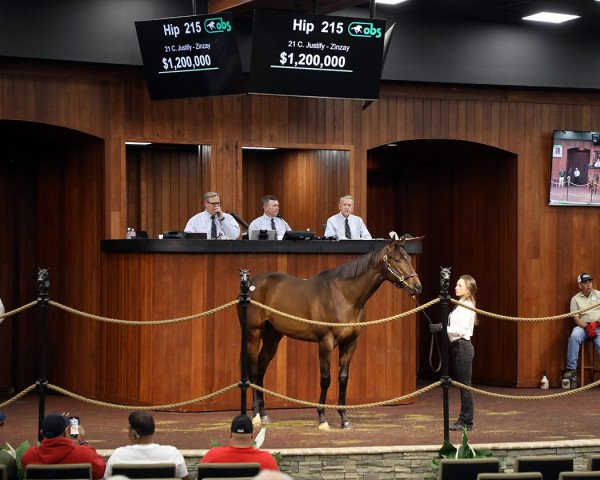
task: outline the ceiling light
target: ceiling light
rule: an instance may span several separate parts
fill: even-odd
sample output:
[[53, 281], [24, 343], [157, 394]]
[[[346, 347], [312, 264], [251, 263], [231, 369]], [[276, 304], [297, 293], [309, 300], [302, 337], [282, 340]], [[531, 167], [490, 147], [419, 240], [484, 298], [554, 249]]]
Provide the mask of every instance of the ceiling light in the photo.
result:
[[[408, 0], [376, 0], [376, 3], [380, 4], [395, 5], [406, 1]], [[596, 0], [599, 1], [600, 1], [600, 0]]]
[[249, 146], [243, 146], [242, 149], [245, 150], [274, 150], [277, 148], [275, 147], [267, 147]]
[[133, 145], [142, 146], [151, 145], [151, 142], [140, 142], [130, 141], [126, 141], [125, 144], [128, 145]]
[[581, 17], [577, 15], [564, 14], [549, 12], [538, 12], [540, 13], [521, 18], [524, 20], [552, 23], [559, 24], [571, 20], [576, 19]]

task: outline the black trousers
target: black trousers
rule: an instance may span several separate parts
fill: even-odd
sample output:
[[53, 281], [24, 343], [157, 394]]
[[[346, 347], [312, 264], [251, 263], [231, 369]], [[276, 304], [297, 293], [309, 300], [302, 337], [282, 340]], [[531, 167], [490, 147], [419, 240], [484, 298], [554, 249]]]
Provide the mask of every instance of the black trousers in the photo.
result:
[[[474, 347], [470, 341], [461, 338], [451, 343], [454, 361], [456, 380], [466, 385], [471, 386], [472, 376], [472, 367], [474, 356]], [[474, 409], [473, 406], [473, 396], [471, 392], [466, 390], [460, 389], [461, 405], [461, 412], [459, 418], [459, 422], [469, 425], [473, 424]]]

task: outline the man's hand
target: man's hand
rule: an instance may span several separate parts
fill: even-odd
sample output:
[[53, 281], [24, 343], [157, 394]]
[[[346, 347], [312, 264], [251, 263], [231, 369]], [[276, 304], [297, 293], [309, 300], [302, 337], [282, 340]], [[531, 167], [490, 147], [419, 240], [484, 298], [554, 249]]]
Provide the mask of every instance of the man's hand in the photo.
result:
[[600, 324], [597, 320], [593, 322], [589, 322], [585, 328], [587, 336], [593, 339], [597, 337], [597, 333], [596, 330], [600, 325]]
[[429, 331], [432, 333], [437, 333], [442, 331], [442, 323], [437, 323], [433, 324], [433, 323], [429, 325]]

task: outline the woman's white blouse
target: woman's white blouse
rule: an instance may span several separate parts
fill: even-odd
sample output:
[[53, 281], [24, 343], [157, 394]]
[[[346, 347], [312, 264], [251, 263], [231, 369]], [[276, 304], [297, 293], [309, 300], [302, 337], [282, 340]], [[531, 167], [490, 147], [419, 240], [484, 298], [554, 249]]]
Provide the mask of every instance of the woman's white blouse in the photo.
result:
[[[454, 342], [460, 338], [464, 338], [466, 340], [470, 340], [473, 333], [475, 318], [475, 312], [459, 305], [449, 314], [449, 323], [447, 329], [449, 340], [450, 342]], [[469, 306], [474, 307], [473, 303], [469, 300], [465, 300], [463, 303]]]

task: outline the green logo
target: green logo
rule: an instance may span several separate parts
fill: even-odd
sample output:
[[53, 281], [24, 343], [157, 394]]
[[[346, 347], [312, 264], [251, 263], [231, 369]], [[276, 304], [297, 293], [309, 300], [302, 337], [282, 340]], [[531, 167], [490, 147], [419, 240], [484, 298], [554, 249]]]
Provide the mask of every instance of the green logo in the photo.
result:
[[228, 33], [232, 29], [229, 21], [225, 21], [220, 17], [216, 17], [212, 18], [209, 18], [204, 21], [204, 28], [207, 33], [221, 33], [227, 31]]
[[372, 23], [368, 22], [351, 22], [348, 27], [348, 33], [352, 36], [359, 37], [363, 37], [372, 38], [370, 37], [380, 38], [382, 35], [381, 28], [374, 27]]

